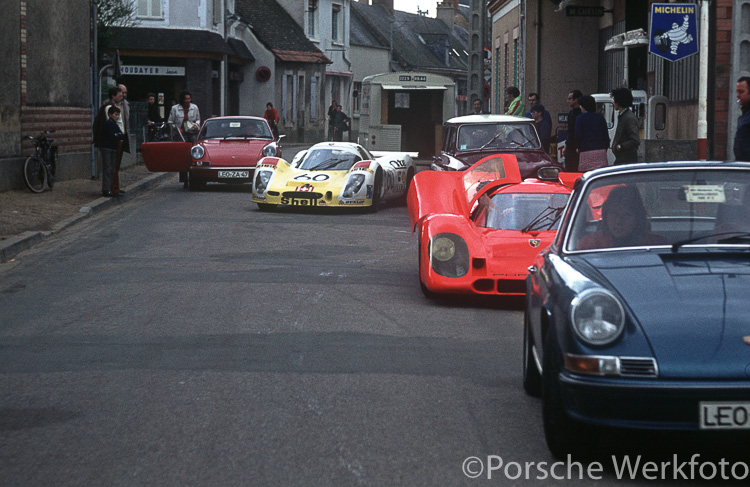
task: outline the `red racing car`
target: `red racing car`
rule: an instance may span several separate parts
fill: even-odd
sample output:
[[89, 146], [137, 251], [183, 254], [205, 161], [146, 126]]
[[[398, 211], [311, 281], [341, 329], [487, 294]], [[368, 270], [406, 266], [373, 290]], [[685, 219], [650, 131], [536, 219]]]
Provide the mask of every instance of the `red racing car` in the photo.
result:
[[208, 118], [203, 124], [194, 144], [184, 141], [178, 131], [172, 130], [173, 136], [141, 144], [141, 152], [147, 169], [152, 172], [175, 172], [188, 173], [188, 185], [191, 191], [204, 189], [207, 182], [240, 183], [252, 182], [257, 161], [264, 157], [282, 157], [279, 141], [275, 140], [270, 127], [265, 119], [259, 117], [241, 116]]
[[522, 179], [515, 155], [497, 154], [482, 159], [465, 171], [425, 171], [417, 173], [408, 192], [407, 200], [412, 229], [419, 235], [419, 277], [422, 290], [426, 297], [433, 297], [437, 293], [522, 296], [526, 291], [525, 278], [536, 254], [551, 243], [557, 231], [558, 219], [568, 200], [574, 182], [582, 174], [560, 172], [560, 168], [551, 166], [538, 169], [537, 178]]

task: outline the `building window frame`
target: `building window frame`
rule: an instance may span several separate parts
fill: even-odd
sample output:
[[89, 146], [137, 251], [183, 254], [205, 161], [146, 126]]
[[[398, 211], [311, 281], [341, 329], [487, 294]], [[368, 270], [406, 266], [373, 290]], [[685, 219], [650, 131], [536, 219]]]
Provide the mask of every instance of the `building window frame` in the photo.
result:
[[153, 20], [164, 20], [164, 9], [162, 0], [137, 0], [136, 5], [136, 19]]
[[331, 11], [331, 40], [335, 43], [343, 43], [343, 36], [340, 36], [342, 19], [342, 9], [341, 5], [337, 4], [333, 4]]

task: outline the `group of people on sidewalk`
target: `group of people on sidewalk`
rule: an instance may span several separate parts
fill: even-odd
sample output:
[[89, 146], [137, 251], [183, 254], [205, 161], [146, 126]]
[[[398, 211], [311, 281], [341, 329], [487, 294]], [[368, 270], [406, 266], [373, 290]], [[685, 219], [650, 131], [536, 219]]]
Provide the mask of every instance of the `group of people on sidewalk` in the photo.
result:
[[[610, 147], [615, 157], [615, 165], [638, 162], [638, 148], [640, 144], [638, 119], [631, 109], [633, 102], [632, 92], [627, 88], [619, 88], [610, 92], [618, 115], [618, 122], [614, 137], [611, 141], [607, 124], [602, 114], [597, 112], [595, 98], [590, 95], [585, 95], [579, 90], [573, 90], [568, 94], [567, 101], [570, 108], [567, 119], [568, 133], [565, 146], [565, 170], [572, 172], [584, 172], [608, 165], [608, 151]], [[525, 116], [533, 119], [543, 148], [547, 153], [550, 149], [552, 126], [551, 116], [544, 106], [538, 93], [529, 93], [528, 98], [529, 108]], [[505, 115], [524, 116], [524, 106], [519, 89], [512, 86], [505, 89]], [[478, 114], [486, 113], [483, 109], [481, 100], [475, 99], [473, 103], [473, 113]]]
[[571, 90], [567, 99], [570, 110], [567, 117], [568, 133], [565, 148], [565, 169], [573, 172], [584, 172], [608, 165], [608, 149], [611, 149], [615, 157], [614, 165], [620, 165], [638, 162], [638, 148], [640, 144], [638, 117], [632, 112], [633, 96], [629, 88], [616, 88], [611, 94], [618, 120], [614, 138], [610, 140], [607, 123], [602, 115], [596, 111], [596, 100], [590, 95], [583, 95], [580, 90]]

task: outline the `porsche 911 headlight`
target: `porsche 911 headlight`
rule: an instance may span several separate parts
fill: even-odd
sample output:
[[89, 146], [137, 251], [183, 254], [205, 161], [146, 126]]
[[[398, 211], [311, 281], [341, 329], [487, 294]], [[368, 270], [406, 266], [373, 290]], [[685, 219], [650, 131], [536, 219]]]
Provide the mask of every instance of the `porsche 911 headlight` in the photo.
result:
[[196, 160], [198, 160], [204, 157], [205, 153], [205, 149], [200, 145], [196, 145], [191, 148], [190, 153], [192, 158]]
[[355, 174], [350, 176], [348, 180], [342, 193], [342, 197], [347, 198], [351, 198], [358, 194], [362, 186], [365, 181], [365, 175], [361, 174]]
[[578, 337], [587, 344], [597, 346], [610, 344], [618, 338], [624, 329], [625, 321], [625, 313], [622, 304], [612, 293], [602, 289], [589, 289], [576, 296], [571, 303], [571, 318], [573, 327]]
[[275, 142], [267, 145], [263, 148], [263, 155], [266, 157], [275, 157], [278, 151], [277, 147]]
[[255, 178], [255, 189], [256, 193], [265, 193], [269, 182], [273, 173], [272, 171], [257, 171]]
[[428, 252], [432, 269], [438, 274], [446, 277], [455, 278], [463, 277], [469, 271], [469, 256], [468, 247], [463, 238], [456, 234], [450, 233], [441, 233], [436, 235], [430, 240]]

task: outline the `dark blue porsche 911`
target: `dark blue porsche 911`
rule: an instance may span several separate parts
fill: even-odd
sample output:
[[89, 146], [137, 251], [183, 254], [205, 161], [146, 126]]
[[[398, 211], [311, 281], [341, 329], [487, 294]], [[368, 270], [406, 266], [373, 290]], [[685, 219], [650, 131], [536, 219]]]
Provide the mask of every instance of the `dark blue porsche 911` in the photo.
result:
[[750, 434], [750, 164], [737, 162], [669, 162], [610, 167], [586, 173], [579, 182], [565, 209], [555, 242], [537, 256], [527, 279], [527, 302], [524, 320], [524, 387], [528, 394], [542, 396], [544, 429], [549, 450], [558, 457], [584, 452], [595, 447], [600, 426], [673, 430], [745, 430]]

